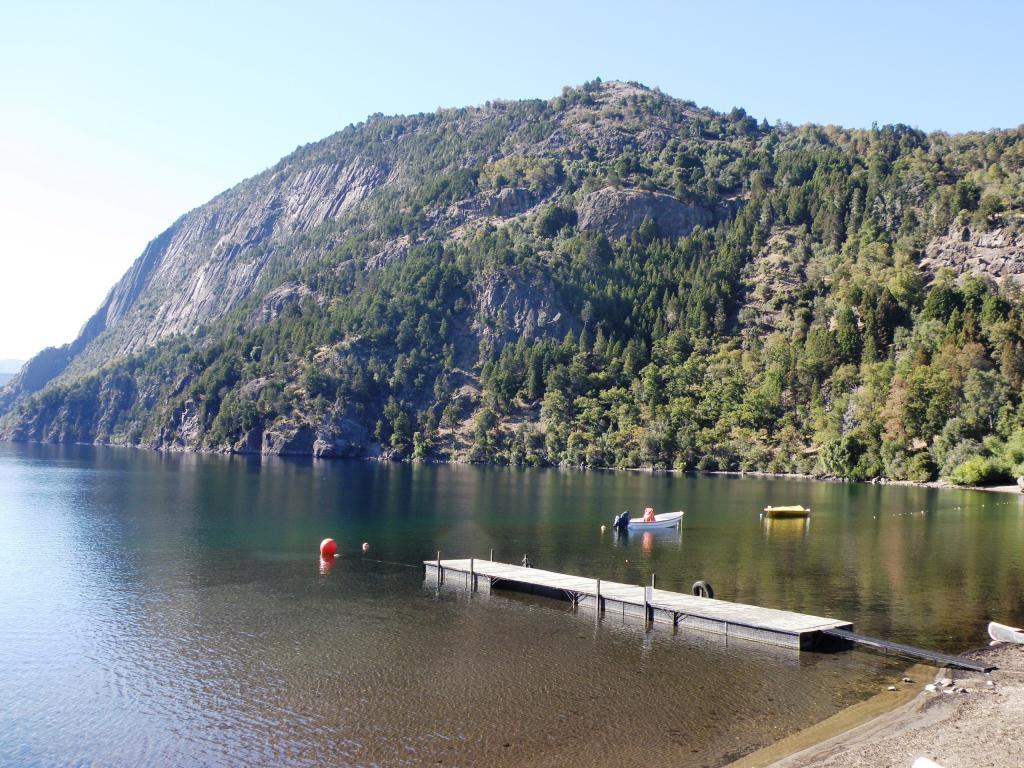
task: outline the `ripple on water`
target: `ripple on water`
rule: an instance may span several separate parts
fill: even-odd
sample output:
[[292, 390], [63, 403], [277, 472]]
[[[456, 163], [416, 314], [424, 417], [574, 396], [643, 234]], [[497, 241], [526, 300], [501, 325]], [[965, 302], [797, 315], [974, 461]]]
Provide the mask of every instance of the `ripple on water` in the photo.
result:
[[[268, 464], [266, 471], [214, 457], [155, 457], [141, 452], [61, 454], [60, 461], [9, 459], [10, 446], [0, 446], [0, 540], [5, 541], [0, 578], [0, 764], [370, 765], [692, 766], [714, 764], [814, 722], [879, 689], [900, 663], [861, 653], [822, 656], [726, 642], [715, 636], [570, 613], [565, 603], [506, 594], [472, 595], [424, 588], [421, 571], [362, 558], [353, 542], [372, 540], [375, 558], [411, 562], [438, 549], [482, 553], [498, 542], [518, 557], [525, 551], [554, 568], [640, 583], [654, 571], [675, 589], [706, 576], [724, 594], [766, 605], [836, 613], [863, 628], [910, 639], [925, 621], [932, 636], [953, 637], [951, 604], [974, 616], [1018, 597], [999, 585], [1019, 582], [1024, 515], [1009, 507], [995, 518], [947, 511], [908, 492], [884, 489], [891, 504], [936, 514], [874, 518], [860, 497], [882, 489], [709, 480], [706, 493], [690, 479], [331, 464]], [[674, 538], [630, 541], [599, 536], [594, 509], [620, 510], [640, 496], [665, 509], [688, 508], [685, 530]], [[773, 487], [777, 496], [806, 492], [817, 516], [809, 529], [767, 531], [755, 513]], [[320, 570], [314, 547], [326, 530], [337, 536], [345, 551], [334, 565]], [[966, 574], [963, 590], [925, 587], [948, 574]], [[1005, 571], [1000, 577], [971, 564], [994, 562]], [[936, 554], [956, 565], [938, 569]]]

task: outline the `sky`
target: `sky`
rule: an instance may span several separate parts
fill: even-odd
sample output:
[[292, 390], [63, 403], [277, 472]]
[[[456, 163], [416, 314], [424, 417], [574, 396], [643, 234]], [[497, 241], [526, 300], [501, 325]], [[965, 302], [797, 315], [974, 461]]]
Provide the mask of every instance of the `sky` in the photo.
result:
[[719, 110], [740, 106], [759, 119], [864, 126], [894, 122], [953, 132], [1024, 124], [1024, 84], [1018, 59], [1024, 5], [1016, 2], [931, 3], [643, 2], [361, 2], [188, 2], [0, 2], [0, 358], [26, 359], [44, 347], [69, 342], [149, 241], [186, 212], [294, 150], [375, 113], [412, 113], [503, 98], [548, 98], [592, 78], [633, 80]]

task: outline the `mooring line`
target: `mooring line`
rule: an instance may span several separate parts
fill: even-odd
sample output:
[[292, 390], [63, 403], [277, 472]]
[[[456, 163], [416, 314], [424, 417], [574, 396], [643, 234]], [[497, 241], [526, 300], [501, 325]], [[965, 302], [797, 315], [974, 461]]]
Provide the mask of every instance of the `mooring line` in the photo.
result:
[[394, 561], [383, 560], [374, 558], [363, 558], [364, 561], [376, 562], [377, 563], [395, 565], [409, 568], [422, 569], [423, 565], [418, 565]]

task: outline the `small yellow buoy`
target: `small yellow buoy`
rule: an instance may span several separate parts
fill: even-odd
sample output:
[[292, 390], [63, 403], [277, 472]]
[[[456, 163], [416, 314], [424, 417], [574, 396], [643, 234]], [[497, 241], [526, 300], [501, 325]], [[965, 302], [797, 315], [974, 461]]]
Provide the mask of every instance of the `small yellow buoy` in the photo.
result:
[[603, 532], [606, 530], [606, 526], [605, 525], [601, 525], [600, 529], [602, 533]]

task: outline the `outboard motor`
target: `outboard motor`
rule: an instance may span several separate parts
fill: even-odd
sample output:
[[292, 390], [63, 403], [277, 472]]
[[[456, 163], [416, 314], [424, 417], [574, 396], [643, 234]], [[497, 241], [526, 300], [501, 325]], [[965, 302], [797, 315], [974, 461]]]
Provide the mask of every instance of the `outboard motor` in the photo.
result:
[[630, 514], [628, 510], [616, 516], [613, 522], [613, 528], [622, 531], [627, 530], [630, 522]]

